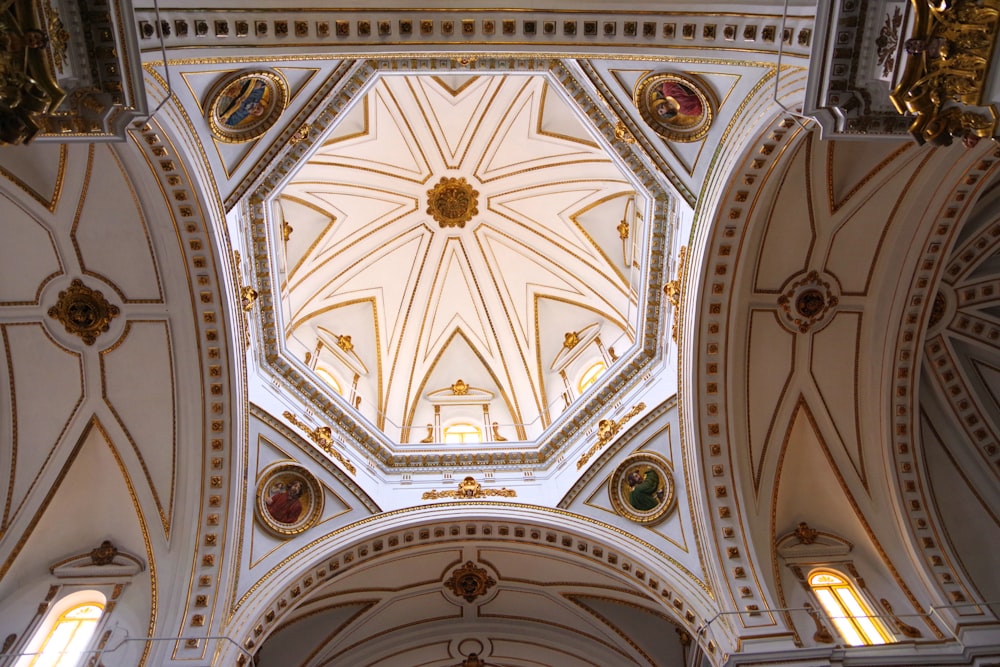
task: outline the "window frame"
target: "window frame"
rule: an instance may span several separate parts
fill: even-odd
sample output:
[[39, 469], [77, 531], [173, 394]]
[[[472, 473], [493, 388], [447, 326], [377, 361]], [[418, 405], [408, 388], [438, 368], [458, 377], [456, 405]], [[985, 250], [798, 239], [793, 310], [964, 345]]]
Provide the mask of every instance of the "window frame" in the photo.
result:
[[13, 662], [13, 667], [35, 667], [44, 656], [45, 650], [66, 614], [85, 606], [98, 606], [102, 612], [94, 621], [91, 634], [76, 655], [75, 662], [66, 662], [68, 655], [64, 653], [53, 663], [53, 667], [78, 667], [83, 664], [101, 630], [107, 619], [109, 602], [106, 595], [98, 589], [85, 589], [70, 593], [62, 597], [47, 610], [41, 620], [30, 633], [30, 637], [18, 652], [20, 656]]
[[[898, 641], [889, 629], [873, 610], [874, 608], [848, 574], [830, 567], [820, 567], [811, 570], [806, 578], [806, 584], [824, 614], [833, 626], [841, 640], [851, 647], [877, 646], [894, 643]], [[836, 581], [828, 582], [814, 583], [814, 579], [823, 576], [830, 577]], [[838, 613], [827, 603], [834, 603], [840, 608]], [[852, 598], [853, 604], [844, 598]], [[857, 637], [858, 641], [852, 640], [852, 635]]]

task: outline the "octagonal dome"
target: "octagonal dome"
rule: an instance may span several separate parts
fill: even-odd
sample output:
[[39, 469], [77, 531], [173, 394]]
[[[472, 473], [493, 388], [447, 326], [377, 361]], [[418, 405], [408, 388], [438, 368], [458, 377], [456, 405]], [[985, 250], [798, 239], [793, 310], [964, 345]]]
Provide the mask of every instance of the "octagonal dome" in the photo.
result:
[[[375, 74], [281, 180], [258, 191], [267, 219], [279, 370], [319, 385], [319, 406], [364, 442], [361, 430], [406, 461], [415, 453], [534, 448], [589, 397], [608, 396], [607, 381], [627, 369], [634, 376], [647, 309], [650, 274], [647, 258], [652, 243], [655, 200], [549, 75], [536, 73]], [[526, 454], [526, 459], [543, 460], [547, 455]]]

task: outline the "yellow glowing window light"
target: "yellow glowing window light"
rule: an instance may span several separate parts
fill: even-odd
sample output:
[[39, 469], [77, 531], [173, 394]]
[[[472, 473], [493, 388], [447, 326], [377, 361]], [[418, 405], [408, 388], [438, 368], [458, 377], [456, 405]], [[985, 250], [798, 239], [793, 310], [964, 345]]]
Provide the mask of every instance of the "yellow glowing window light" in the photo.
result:
[[88, 602], [71, 607], [59, 616], [43, 640], [35, 655], [31, 656], [29, 662], [18, 662], [25, 667], [74, 667], [80, 662], [83, 652], [87, 647], [96, 629], [104, 608], [100, 603]]
[[444, 442], [457, 444], [470, 443], [482, 443], [482, 432], [480, 428], [468, 423], [458, 423], [445, 427], [444, 432]]
[[320, 368], [316, 370], [317, 375], [340, 395], [343, 395], [341, 387], [333, 375], [324, 369]]
[[828, 616], [846, 642], [852, 646], [876, 645], [890, 643], [893, 639], [846, 579], [832, 572], [822, 571], [814, 573], [810, 576], [809, 583]]
[[581, 377], [578, 383], [578, 392], [581, 394], [588, 388], [595, 383], [600, 376], [607, 370], [606, 364], [602, 361], [597, 361], [586, 370]]

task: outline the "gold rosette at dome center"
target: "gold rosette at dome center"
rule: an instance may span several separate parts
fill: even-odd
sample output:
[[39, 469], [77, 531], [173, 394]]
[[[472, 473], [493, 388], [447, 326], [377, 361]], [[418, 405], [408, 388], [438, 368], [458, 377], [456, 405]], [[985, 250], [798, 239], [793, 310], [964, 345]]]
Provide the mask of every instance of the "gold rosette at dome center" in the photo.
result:
[[434, 218], [442, 228], [457, 226], [461, 228], [478, 213], [478, 199], [479, 193], [463, 178], [442, 177], [438, 183], [431, 189], [427, 191], [428, 199], [428, 206], [426, 212]]

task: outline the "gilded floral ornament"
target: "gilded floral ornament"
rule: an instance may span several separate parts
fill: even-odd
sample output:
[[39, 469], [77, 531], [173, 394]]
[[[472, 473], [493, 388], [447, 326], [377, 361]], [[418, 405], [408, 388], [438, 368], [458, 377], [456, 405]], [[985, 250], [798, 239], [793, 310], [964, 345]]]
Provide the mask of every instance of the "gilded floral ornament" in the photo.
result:
[[435, 490], [423, 493], [422, 500], [435, 500], [445, 498], [468, 499], [477, 499], [490, 496], [507, 497], [516, 497], [517, 495], [515, 490], [503, 488], [499, 489], [483, 489], [480, 483], [476, 482], [473, 477], [467, 476], [458, 484], [458, 488], [454, 490], [439, 491]]
[[478, 199], [479, 193], [463, 178], [442, 177], [438, 183], [427, 192], [428, 198], [428, 205], [426, 212], [434, 218], [442, 228], [453, 227], [461, 228], [478, 213]]
[[778, 298], [779, 320], [790, 331], [803, 334], [820, 329], [832, 320], [832, 315], [839, 303], [839, 287], [832, 277], [821, 275], [816, 271], [810, 271], [806, 275], [790, 280]]
[[496, 585], [496, 580], [483, 568], [477, 566], [471, 561], [467, 561], [463, 566], [454, 570], [444, 584], [455, 596], [464, 598], [468, 602], [472, 602], [482, 596], [487, 594], [490, 588]]
[[795, 537], [797, 538], [800, 544], [813, 544], [817, 537], [818, 531], [808, 526], [807, 522], [800, 522], [794, 532]]
[[88, 345], [93, 345], [99, 335], [109, 330], [111, 321], [120, 314], [119, 308], [106, 300], [102, 292], [90, 289], [80, 279], [74, 279], [68, 289], [59, 292], [57, 303], [48, 310], [48, 315], [62, 323], [68, 333], [79, 336]]
[[108, 540], [104, 540], [101, 545], [92, 550], [89, 554], [92, 564], [100, 566], [112, 564], [118, 553], [118, 549], [114, 546], [112, 542]]

